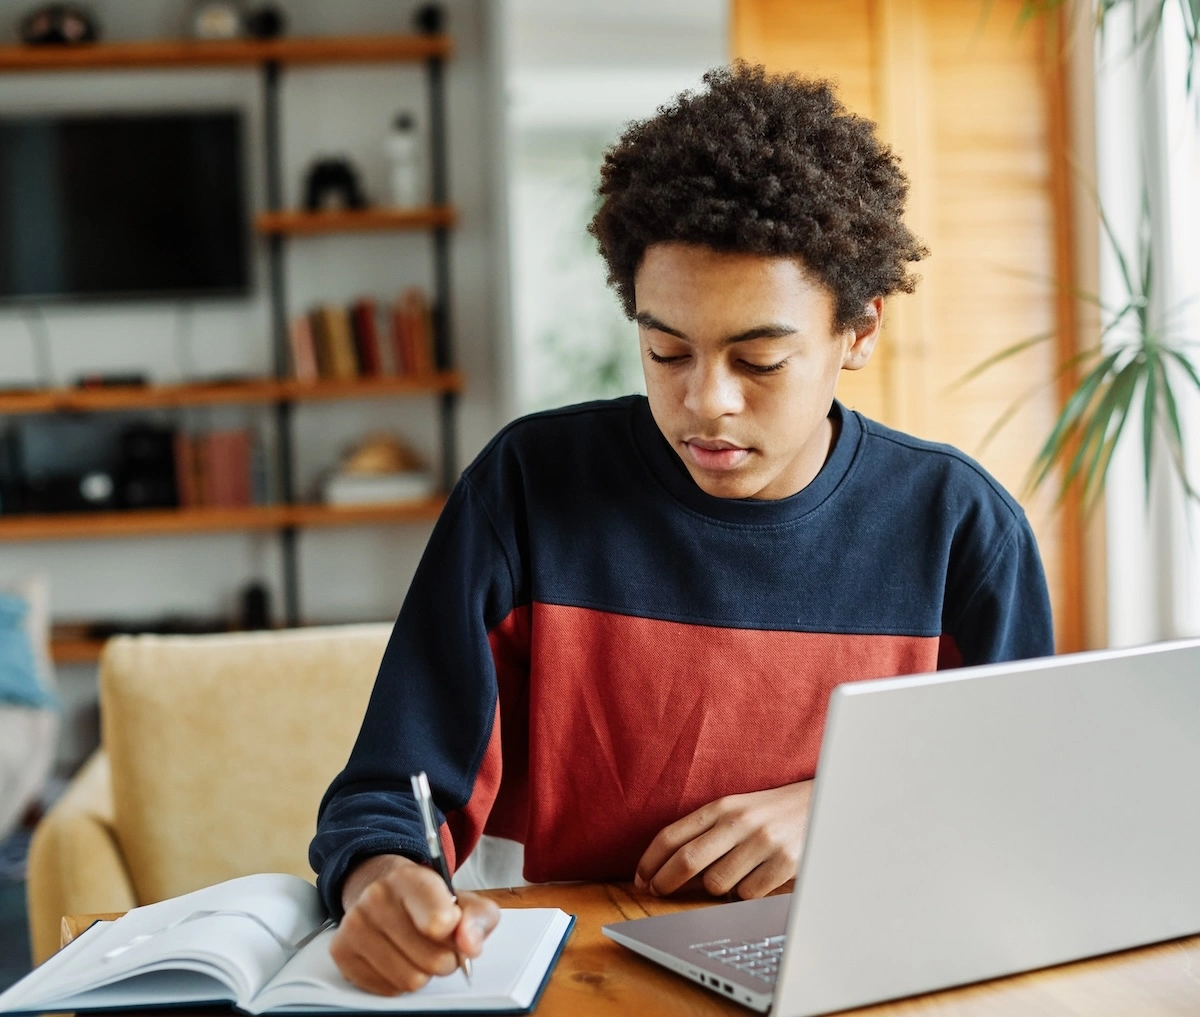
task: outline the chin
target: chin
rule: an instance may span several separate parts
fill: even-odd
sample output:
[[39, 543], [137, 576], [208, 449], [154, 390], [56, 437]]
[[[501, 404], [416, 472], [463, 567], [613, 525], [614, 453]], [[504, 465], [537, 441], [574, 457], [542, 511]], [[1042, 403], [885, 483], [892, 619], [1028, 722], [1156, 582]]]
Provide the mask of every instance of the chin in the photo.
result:
[[713, 497], [728, 499], [746, 499], [755, 497], [760, 487], [751, 478], [730, 476], [718, 477], [708, 474], [699, 475], [695, 472], [689, 470], [694, 481], [703, 492]]

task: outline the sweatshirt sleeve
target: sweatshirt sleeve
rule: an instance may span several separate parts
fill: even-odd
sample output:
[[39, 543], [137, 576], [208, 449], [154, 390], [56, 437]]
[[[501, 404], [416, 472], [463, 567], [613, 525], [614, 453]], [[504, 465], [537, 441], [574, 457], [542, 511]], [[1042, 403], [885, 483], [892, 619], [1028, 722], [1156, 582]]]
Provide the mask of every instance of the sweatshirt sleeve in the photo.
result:
[[990, 560], [986, 559], [961, 605], [950, 622], [949, 631], [965, 666], [1046, 656], [1054, 654], [1054, 638], [1049, 594], [1035, 537], [1024, 514], [1019, 514], [1008, 531], [991, 549]]
[[489, 631], [514, 611], [515, 585], [508, 555], [494, 525], [467, 476], [457, 484], [437, 522], [402, 607], [387, 645], [359, 734], [346, 767], [334, 780], [322, 800], [309, 856], [324, 903], [332, 915], [341, 916], [341, 887], [350, 868], [364, 857], [392, 852], [426, 862], [428, 853], [419, 814], [410, 787], [410, 775], [424, 769], [428, 775], [444, 847], [452, 869], [476, 844], [499, 787], [500, 763], [496, 661], [489, 643]]

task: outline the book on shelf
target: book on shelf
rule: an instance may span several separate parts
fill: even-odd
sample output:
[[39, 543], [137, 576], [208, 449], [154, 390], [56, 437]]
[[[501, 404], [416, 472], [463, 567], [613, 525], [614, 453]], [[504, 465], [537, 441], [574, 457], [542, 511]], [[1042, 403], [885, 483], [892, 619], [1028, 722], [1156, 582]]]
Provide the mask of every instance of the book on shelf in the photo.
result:
[[409, 287], [393, 302], [390, 314], [391, 342], [397, 375], [424, 376], [434, 372], [435, 366], [431, 309], [424, 291], [418, 287]]
[[293, 375], [297, 380], [305, 382], [315, 382], [320, 376], [311, 323], [307, 315], [301, 315], [294, 318], [290, 324], [289, 333]]
[[246, 1014], [297, 1012], [418, 1012], [527, 1013], [534, 1006], [574, 924], [574, 918], [557, 909], [501, 909], [501, 919], [474, 963], [470, 983], [461, 972], [434, 978], [414, 993], [388, 997], [361, 991], [342, 977], [328, 951], [335, 929], [323, 909], [315, 887], [294, 875], [258, 874], [234, 879], [168, 900], [135, 908], [113, 922], [98, 922], [0, 996], [0, 1014], [229, 1004]]
[[337, 506], [384, 504], [420, 500], [431, 497], [436, 491], [436, 481], [430, 472], [421, 469], [378, 473], [337, 471], [330, 474], [322, 484], [322, 497], [326, 504]]
[[322, 377], [338, 380], [353, 380], [361, 375], [351, 330], [349, 312], [345, 306], [334, 304], [322, 304], [315, 308], [311, 316], [318, 353], [318, 361], [322, 368]]
[[254, 439], [249, 429], [210, 431], [201, 435], [190, 435], [180, 430], [175, 437], [176, 484], [181, 508], [204, 507], [244, 507], [255, 503], [252, 469]]
[[373, 298], [360, 297], [350, 306], [351, 325], [359, 364], [363, 377], [380, 377], [384, 375], [383, 350], [377, 322], [377, 303]]

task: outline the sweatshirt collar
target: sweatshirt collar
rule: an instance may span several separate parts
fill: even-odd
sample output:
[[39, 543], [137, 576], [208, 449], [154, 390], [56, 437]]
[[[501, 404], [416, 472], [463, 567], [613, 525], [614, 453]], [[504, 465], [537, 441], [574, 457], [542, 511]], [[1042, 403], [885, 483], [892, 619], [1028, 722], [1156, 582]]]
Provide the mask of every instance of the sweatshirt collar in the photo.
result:
[[710, 518], [728, 523], [767, 526], [790, 522], [815, 509], [831, 496], [851, 467], [862, 437], [862, 428], [857, 413], [846, 412], [838, 400], [833, 402], [828, 416], [834, 422], [835, 438], [829, 455], [816, 477], [802, 490], [786, 498], [774, 500], [728, 499], [711, 496], [699, 488], [654, 421], [647, 398], [639, 397], [633, 401], [631, 417], [635, 441], [652, 476], [674, 498], [690, 509]]

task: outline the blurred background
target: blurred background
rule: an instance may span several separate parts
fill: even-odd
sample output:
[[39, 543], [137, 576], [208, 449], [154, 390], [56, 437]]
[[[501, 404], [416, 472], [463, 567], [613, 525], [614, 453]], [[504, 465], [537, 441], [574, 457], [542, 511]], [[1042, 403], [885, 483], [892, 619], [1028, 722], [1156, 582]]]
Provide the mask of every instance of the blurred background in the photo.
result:
[[[0, 586], [35, 645], [44, 697], [0, 690], [0, 746], [0, 837], [0, 925], [19, 926], [23, 849], [32, 821], [98, 744], [96, 664], [105, 637], [118, 632], [200, 632], [394, 619], [447, 488], [502, 424], [525, 412], [642, 390], [635, 328], [620, 313], [587, 230], [603, 151], [623, 130], [734, 57], [834, 80], [847, 107], [875, 121], [911, 176], [909, 223], [931, 250], [917, 293], [888, 302], [883, 340], [870, 367], [843, 380], [840, 399], [886, 424], [963, 448], [1020, 498], [1035, 525], [1050, 583], [1060, 652], [1200, 634], [1200, 543], [1195, 539], [1197, 463], [1200, 222], [1195, 6], [1178, 0], [562, 0], [200, 2], [196, 0], [91, 0], [47, 21], [27, 0], [0, 0]], [[0, 987], [26, 961], [0, 947]], [[28, 723], [38, 709], [55, 714], [53, 732]]]

